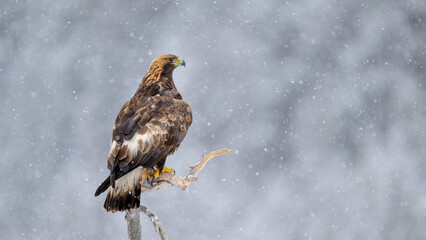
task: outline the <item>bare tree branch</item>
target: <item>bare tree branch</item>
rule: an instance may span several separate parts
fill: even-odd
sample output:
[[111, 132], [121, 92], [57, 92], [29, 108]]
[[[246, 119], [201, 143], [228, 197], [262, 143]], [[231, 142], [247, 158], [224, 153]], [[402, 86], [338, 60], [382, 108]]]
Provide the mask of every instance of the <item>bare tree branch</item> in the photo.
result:
[[165, 232], [161, 226], [160, 220], [159, 219], [157, 215], [150, 210], [144, 206], [140, 206], [139, 209], [141, 211], [145, 213], [149, 218], [152, 222], [154, 226], [156, 232], [160, 235], [161, 239], [162, 240], [167, 240], [168, 238], [167, 234]]
[[231, 152], [232, 150], [228, 148], [224, 148], [219, 150], [213, 151], [203, 156], [201, 161], [194, 165], [190, 165], [190, 170], [186, 177], [182, 177], [173, 175], [172, 173], [166, 172], [161, 173], [155, 181], [153, 185], [148, 184], [144, 184], [141, 191], [144, 192], [148, 191], [157, 190], [163, 187], [173, 186], [181, 189], [186, 190], [189, 184], [193, 181], [199, 180], [197, 176], [199, 172], [203, 169], [208, 161], [217, 156], [225, 154]]
[[[173, 186], [181, 189], [186, 190], [191, 182], [199, 180], [197, 176], [199, 172], [203, 169], [208, 161], [217, 156], [225, 154], [230, 152], [233, 150], [226, 148], [214, 151], [213, 151], [203, 156], [201, 161], [194, 165], [190, 165], [190, 170], [186, 177], [175, 176], [174, 174], [167, 172], [163, 172], [157, 177], [152, 185], [144, 183], [142, 187], [141, 192], [145, 192], [150, 191], [157, 190], [163, 187]], [[162, 228], [158, 217], [152, 211], [148, 209], [144, 206], [141, 206], [137, 209], [132, 209], [127, 211], [126, 216], [127, 223], [128, 227], [128, 234], [130, 240], [141, 240], [140, 211], [144, 212], [150, 219], [153, 222], [155, 230], [160, 236], [162, 240], [166, 240], [168, 239], [167, 235]]]
[[140, 210], [138, 209], [131, 209], [126, 212], [125, 220], [126, 218], [127, 224], [128, 234], [129, 240], [140, 240], [142, 239], [141, 234], [140, 214]]

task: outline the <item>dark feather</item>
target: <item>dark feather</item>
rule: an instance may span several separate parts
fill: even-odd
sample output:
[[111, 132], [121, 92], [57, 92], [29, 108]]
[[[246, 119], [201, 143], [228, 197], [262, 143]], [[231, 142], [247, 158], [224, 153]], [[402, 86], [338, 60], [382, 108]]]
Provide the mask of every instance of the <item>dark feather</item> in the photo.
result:
[[99, 196], [102, 193], [107, 190], [110, 185], [110, 177], [109, 177], [107, 178], [106, 178], [103, 182], [97, 189], [95, 193], [95, 196]]

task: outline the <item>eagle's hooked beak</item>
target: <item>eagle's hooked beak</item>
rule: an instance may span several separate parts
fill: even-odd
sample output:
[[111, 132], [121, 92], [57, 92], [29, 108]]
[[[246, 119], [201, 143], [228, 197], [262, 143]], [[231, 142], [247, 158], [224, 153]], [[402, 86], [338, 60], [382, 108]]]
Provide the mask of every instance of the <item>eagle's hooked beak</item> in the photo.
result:
[[185, 68], [185, 61], [183, 59], [179, 58], [178, 57], [177, 61], [172, 63], [173, 65], [180, 66], [184, 66]]

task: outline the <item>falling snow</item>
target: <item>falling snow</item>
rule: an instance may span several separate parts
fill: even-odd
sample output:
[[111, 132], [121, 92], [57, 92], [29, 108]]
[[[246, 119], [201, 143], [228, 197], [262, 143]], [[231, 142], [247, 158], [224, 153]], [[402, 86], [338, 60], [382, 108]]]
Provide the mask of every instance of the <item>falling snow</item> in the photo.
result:
[[[168, 189], [143, 194], [141, 201], [157, 214], [171, 239], [332, 239], [426, 239], [424, 224], [426, 220], [426, 150], [426, 71], [426, 2], [413, 0], [397, 1], [223, 1], [106, 1], [97, 5], [85, 0], [59, 1], [3, 1], [0, 13], [0, 90], [1, 99], [0, 160], [1, 168], [0, 217], [0, 239], [126, 239], [126, 231], [123, 215], [106, 213], [102, 207], [105, 196], [94, 198], [94, 191], [105, 176], [113, 121], [124, 102], [134, 93], [153, 58], [164, 53], [173, 53], [184, 59], [187, 65], [174, 72], [175, 84], [185, 100], [191, 104], [194, 120], [179, 150], [166, 161], [178, 174], [187, 172], [188, 165], [199, 160], [202, 154], [223, 147], [235, 148], [235, 154], [228, 154], [208, 164], [199, 180], [186, 192]], [[144, 239], [158, 239], [148, 220], [142, 219]]]

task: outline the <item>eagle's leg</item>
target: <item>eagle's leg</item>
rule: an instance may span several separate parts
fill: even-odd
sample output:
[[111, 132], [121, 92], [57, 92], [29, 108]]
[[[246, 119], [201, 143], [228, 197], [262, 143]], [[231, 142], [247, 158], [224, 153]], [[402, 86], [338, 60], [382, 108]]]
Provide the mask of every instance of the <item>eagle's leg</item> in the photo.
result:
[[155, 181], [156, 177], [157, 179], [159, 175], [164, 172], [167, 172], [175, 174], [175, 171], [176, 170], [165, 167], [166, 158], [163, 158], [159, 160], [156, 165], [149, 170], [149, 176], [148, 180], [151, 184], [152, 186]]
[[156, 165], [159, 170], [160, 170], [160, 173], [164, 172], [168, 172], [173, 174], [174, 176], [175, 174], [175, 170], [170, 168], [165, 167], [166, 158], [165, 160], [165, 158], [163, 159], [156, 164], [158, 165]]

